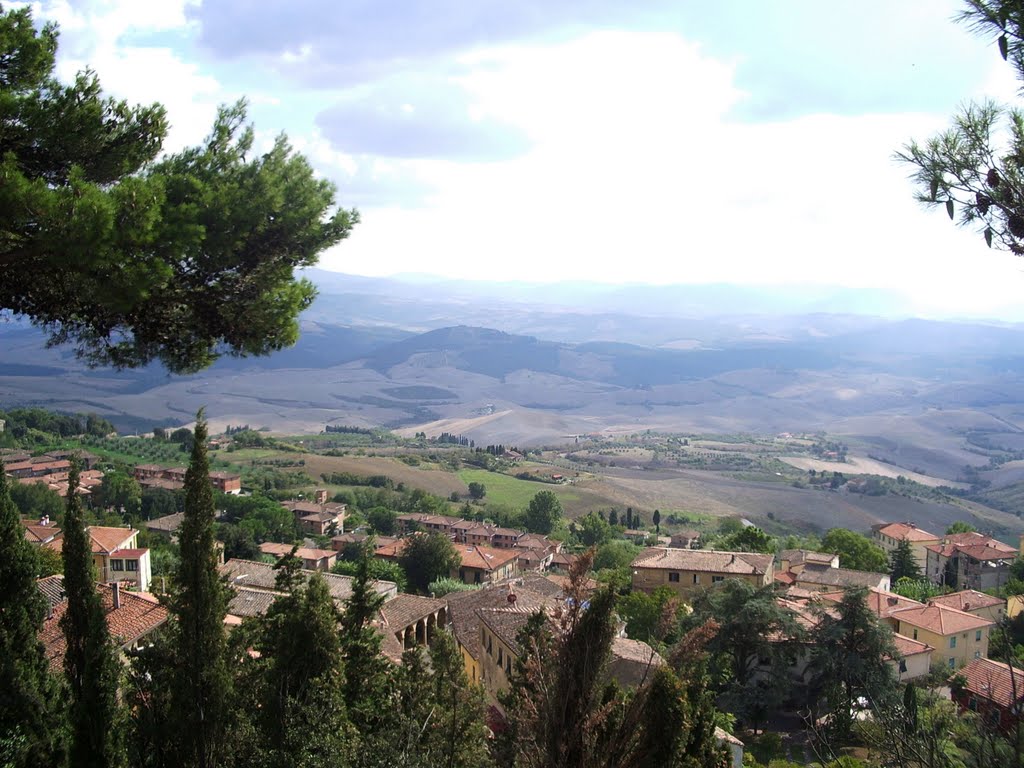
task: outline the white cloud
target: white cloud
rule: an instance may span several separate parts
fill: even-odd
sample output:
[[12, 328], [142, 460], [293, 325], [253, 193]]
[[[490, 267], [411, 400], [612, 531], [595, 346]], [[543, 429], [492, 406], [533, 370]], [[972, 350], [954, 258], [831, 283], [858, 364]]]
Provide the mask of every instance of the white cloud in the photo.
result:
[[549, 47], [500, 49], [473, 63], [487, 65], [463, 80], [478, 97], [477, 109], [520, 126], [536, 144], [527, 157], [483, 168], [421, 162], [420, 171], [439, 191], [423, 210], [367, 210], [351, 240], [325, 260], [325, 266], [368, 274], [435, 271], [469, 278], [670, 282], [831, 283], [903, 290], [922, 307], [944, 306], [953, 311], [979, 311], [1020, 296], [1024, 282], [1015, 259], [986, 249], [979, 236], [955, 230], [942, 215], [929, 216], [913, 202], [906, 169], [893, 162], [891, 153], [910, 137], [923, 137], [944, 126], [948, 116], [909, 115], [809, 116], [769, 125], [731, 121], [728, 111], [744, 97], [732, 84], [732, 66], [702, 56], [698, 48], [673, 35], [616, 32]]

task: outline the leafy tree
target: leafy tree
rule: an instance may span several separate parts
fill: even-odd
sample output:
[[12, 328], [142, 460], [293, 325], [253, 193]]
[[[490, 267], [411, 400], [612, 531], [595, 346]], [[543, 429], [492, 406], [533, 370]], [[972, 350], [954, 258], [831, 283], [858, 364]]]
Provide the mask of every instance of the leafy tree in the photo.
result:
[[66, 641], [64, 668], [68, 689], [68, 717], [71, 734], [69, 756], [72, 765], [102, 767], [123, 765], [125, 758], [118, 695], [120, 668], [116, 650], [108, 633], [104, 610], [98, 593], [90, 543], [77, 490], [79, 475], [77, 465], [73, 465], [69, 477], [69, 489], [63, 529], [64, 589], [68, 604], [60, 622]]
[[173, 663], [176, 669], [170, 691], [170, 711], [166, 713], [178, 742], [173, 745], [178, 765], [200, 768], [209, 768], [220, 763], [224, 757], [231, 679], [228, 669], [224, 623], [227, 606], [227, 588], [220, 578], [217, 567], [218, 557], [214, 544], [215, 510], [207, 454], [207, 426], [201, 410], [198, 415], [191, 458], [185, 480], [185, 515], [179, 531], [180, 559], [168, 605], [173, 617], [171, 624]]
[[358, 218], [354, 211], [329, 212], [334, 206], [334, 187], [316, 178], [306, 159], [295, 154], [282, 136], [268, 153], [253, 153], [254, 130], [246, 126], [245, 102], [222, 109], [205, 144], [156, 160], [168, 127], [162, 106], [135, 107], [103, 97], [96, 76], [84, 71], [68, 86], [53, 79], [57, 32], [52, 24], [36, 30], [28, 9], [0, 11], [0, 46], [6, 53], [0, 88], [5, 107], [0, 122], [0, 266], [0, 308], [21, 314], [49, 330], [54, 343], [73, 342], [89, 361], [130, 368], [158, 359], [174, 372], [195, 371], [209, 365], [219, 354], [265, 354], [293, 344], [298, 334], [297, 316], [316, 295], [310, 282], [294, 278], [293, 269], [315, 264], [318, 253], [344, 239]]
[[610, 541], [598, 548], [593, 563], [595, 570], [613, 569], [629, 567], [634, 559], [642, 552], [642, 548], [628, 541], [619, 539]]
[[[987, 100], [981, 103], [967, 103], [954, 118], [952, 127], [922, 143], [913, 140], [896, 153], [896, 158], [912, 166], [917, 199], [925, 205], [943, 208], [951, 220], [980, 232], [988, 245], [1007, 250], [1017, 255], [1024, 255], [1024, 115], [1020, 110]], [[967, 0], [957, 19], [979, 34], [995, 41], [1000, 55], [1011, 64], [1018, 78], [1024, 79], [1024, 11], [1019, 0]]]
[[486, 494], [486, 489], [484, 483], [474, 482], [470, 482], [468, 485], [468, 489], [471, 499], [478, 501], [482, 500]]
[[890, 704], [897, 685], [897, 680], [886, 660], [896, 656], [891, 630], [867, 607], [866, 590], [851, 590], [846, 593], [833, 612], [821, 611], [819, 623], [808, 635], [812, 648], [810, 666], [812, 698], [826, 700], [830, 713], [830, 741], [842, 742], [849, 739], [857, 713], [865, 709], [880, 711]]
[[451, 541], [448, 537], [438, 533], [429, 533], [409, 537], [408, 542], [402, 550], [399, 559], [399, 564], [406, 574], [409, 589], [421, 593], [426, 592], [429, 584], [439, 578], [449, 576], [452, 571], [458, 569], [461, 560]]
[[660, 525], [661, 517], [660, 510], [655, 509], [652, 517], [652, 521], [656, 528], [656, 533], [660, 535]]
[[428, 586], [427, 590], [430, 595], [439, 598], [455, 592], [472, 591], [479, 587], [471, 585], [450, 577], [442, 577], [431, 582]]
[[6, 751], [0, 748], [0, 764], [20, 767], [32, 765], [53, 765], [59, 763], [57, 736], [57, 693], [55, 681], [51, 678], [43, 647], [38, 638], [46, 613], [46, 602], [36, 585], [38, 565], [34, 548], [25, 538], [18, 512], [8, 493], [9, 481], [0, 462], [0, 562], [0, 592], [3, 596], [3, 607], [0, 611], [0, 743], [10, 744]]
[[660, 587], [649, 593], [634, 591], [620, 599], [617, 606], [617, 612], [626, 624], [626, 632], [628, 637], [648, 642], [661, 641], [672, 643], [677, 637], [680, 620], [685, 610], [676, 593], [668, 587]]
[[964, 521], [956, 521], [949, 525], [946, 530], [946, 535], [952, 535], [966, 533], [976, 532], [977, 529], [972, 525]]
[[862, 534], [840, 528], [833, 528], [828, 531], [822, 539], [821, 544], [823, 551], [840, 555], [840, 567], [878, 573], [886, 573], [889, 569], [888, 557], [883, 549]]
[[397, 512], [386, 507], [378, 506], [366, 511], [366, 517], [367, 521], [375, 533], [388, 536], [394, 535], [396, 529], [397, 519]]
[[605, 544], [612, 538], [612, 529], [608, 522], [591, 512], [573, 522], [570, 530], [578, 538], [580, 543], [587, 547], [598, 546]]
[[609, 511], [608, 518], [608, 522], [612, 527], [619, 525], [619, 518], [617, 510], [613, 508]]
[[921, 602], [926, 602], [931, 598], [949, 592], [949, 588], [941, 587], [932, 583], [925, 579], [912, 580], [906, 577], [902, 577], [892, 583], [892, 590], [897, 594]]
[[545, 535], [550, 534], [561, 517], [563, 512], [560, 502], [553, 492], [545, 490], [539, 492], [531, 499], [525, 514], [525, 525], [528, 531]]
[[907, 540], [901, 540], [890, 556], [890, 566], [891, 582], [896, 583], [899, 579], [904, 578], [914, 581], [920, 581], [922, 577], [921, 570], [910, 544]]
[[[388, 581], [395, 583], [400, 591], [405, 591], [407, 586], [407, 580], [405, 572], [398, 563], [378, 559], [370, 558], [368, 565], [370, 579]], [[353, 559], [339, 560], [332, 568], [333, 573], [356, 577], [360, 569], [360, 559], [363, 546], [355, 545], [356, 552]]]
[[756, 526], [747, 526], [736, 532], [722, 537], [715, 542], [715, 548], [729, 551], [748, 552], [753, 552], [771, 554], [775, 552], [777, 545], [777, 540]]
[[[779, 604], [774, 585], [759, 588], [745, 581], [728, 579], [717, 588], [701, 592], [693, 599], [693, 612], [683, 624], [688, 627], [696, 627], [711, 619], [719, 624], [718, 632], [707, 648], [711, 653], [711, 667], [727, 709], [754, 725], [763, 722], [772, 707], [779, 705], [790, 687], [789, 668], [804, 633], [791, 610]], [[759, 675], [759, 665], [766, 660], [769, 664], [763, 675]]]
[[129, 519], [136, 519], [140, 516], [142, 491], [138, 482], [130, 475], [122, 471], [115, 471], [105, 473], [99, 489], [98, 498], [99, 503], [105, 507], [120, 511]]
[[47, 486], [40, 483], [23, 484], [17, 483], [9, 486], [9, 494], [13, 502], [23, 516], [38, 520], [48, 517], [53, 522], [59, 524], [63, 516], [64, 504], [60, 496]]

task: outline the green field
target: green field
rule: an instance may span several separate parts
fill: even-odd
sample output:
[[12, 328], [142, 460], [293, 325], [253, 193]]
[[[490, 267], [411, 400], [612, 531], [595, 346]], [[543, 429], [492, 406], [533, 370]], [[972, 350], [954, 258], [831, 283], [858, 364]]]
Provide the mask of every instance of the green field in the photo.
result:
[[467, 469], [458, 471], [458, 476], [464, 483], [477, 482], [482, 483], [486, 489], [485, 501], [521, 508], [525, 508], [538, 492], [548, 490], [554, 493], [563, 504], [579, 500], [580, 496], [569, 486], [521, 480], [504, 474], [476, 469]]

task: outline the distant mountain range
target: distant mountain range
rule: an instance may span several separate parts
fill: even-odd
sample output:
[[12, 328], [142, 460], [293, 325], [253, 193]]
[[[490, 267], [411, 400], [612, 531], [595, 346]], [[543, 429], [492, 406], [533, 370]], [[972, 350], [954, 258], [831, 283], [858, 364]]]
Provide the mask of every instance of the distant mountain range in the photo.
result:
[[[291, 431], [320, 429], [327, 423], [466, 432], [479, 441], [545, 442], [584, 432], [646, 428], [679, 431], [758, 432], [824, 430], [862, 441], [878, 454], [911, 455], [953, 478], [973, 457], [964, 435], [979, 430], [992, 434], [1024, 432], [1024, 325], [901, 317], [890, 294], [839, 289], [758, 289], [730, 286], [644, 286], [480, 284], [413, 277], [393, 281], [311, 271], [321, 295], [303, 318], [303, 336], [295, 347], [261, 359], [223, 359], [199, 376], [173, 377], [157, 366], [126, 372], [88, 369], [67, 350], [46, 348], [42, 333], [18, 321], [0, 324], [0, 408], [21, 404], [101, 412], [125, 430], [188, 422], [200, 405], [205, 405], [215, 424], [246, 423]], [[879, 308], [880, 315], [854, 311], [859, 307]]]

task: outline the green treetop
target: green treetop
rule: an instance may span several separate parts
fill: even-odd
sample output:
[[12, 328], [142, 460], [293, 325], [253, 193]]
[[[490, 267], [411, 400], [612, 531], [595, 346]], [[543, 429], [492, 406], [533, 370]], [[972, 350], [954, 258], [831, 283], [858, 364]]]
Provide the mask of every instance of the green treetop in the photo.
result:
[[223, 623], [227, 606], [226, 588], [219, 577], [214, 539], [214, 503], [206, 449], [207, 427], [201, 411], [198, 415], [191, 459], [185, 478], [185, 513], [179, 532], [180, 559], [173, 583], [174, 588], [168, 603], [172, 616], [172, 644], [177, 670], [171, 690], [171, 716], [177, 720], [175, 729], [179, 750], [178, 765], [210, 768], [220, 762], [224, 746], [223, 742], [231, 684], [227, 663], [225, 631]]
[[[913, 168], [911, 177], [916, 186], [916, 198], [926, 206], [943, 208], [951, 220], [980, 232], [989, 246], [1002, 248], [1024, 256], [1024, 111], [988, 100], [981, 103], [967, 103], [954, 118], [952, 127], [922, 143], [913, 140], [896, 153], [896, 158], [909, 164]], [[978, 34], [992, 41], [1003, 59], [1009, 62], [1018, 78], [1024, 80], [1024, 4], [1019, 0], [966, 0], [957, 19]]]
[[38, 635], [46, 614], [46, 602], [36, 584], [38, 564], [33, 546], [26, 540], [18, 512], [8, 493], [9, 481], [0, 462], [0, 560], [0, 593], [4, 596], [0, 612], [0, 764], [18, 766], [54, 764], [56, 689]]
[[560, 502], [553, 492], [544, 490], [537, 493], [531, 500], [525, 514], [525, 526], [531, 532], [547, 535], [551, 533], [558, 521], [562, 516], [563, 510]]
[[822, 539], [821, 546], [823, 551], [840, 555], [840, 567], [877, 573], [887, 573], [889, 569], [889, 562], [885, 551], [867, 537], [859, 533], [840, 528], [833, 528], [828, 531]]
[[909, 541], [901, 540], [890, 555], [891, 581], [895, 585], [899, 579], [905, 578], [916, 582], [922, 579], [921, 569]]
[[69, 695], [68, 714], [71, 736], [69, 755], [71, 766], [106, 768], [124, 764], [123, 722], [118, 701], [118, 688], [121, 669], [116, 650], [108, 632], [103, 606], [97, 590], [90, 539], [84, 523], [81, 502], [77, 492], [79, 473], [77, 465], [73, 465], [68, 480], [69, 488], [63, 528], [64, 588], [67, 600], [66, 609], [60, 623], [66, 639], [64, 666]]
[[448, 537], [438, 533], [430, 533], [411, 536], [400, 554], [399, 563], [406, 574], [409, 590], [424, 593], [430, 583], [439, 578], [449, 576], [453, 570], [457, 569], [461, 561], [458, 553]]
[[47, 329], [55, 343], [72, 342], [89, 362], [133, 368], [158, 359], [174, 372], [191, 372], [206, 367], [221, 354], [261, 355], [292, 345], [298, 337], [297, 316], [316, 296], [311, 282], [295, 278], [294, 269], [315, 264], [319, 253], [346, 238], [359, 216], [353, 211], [335, 209], [334, 188], [329, 182], [316, 179], [308, 162], [281, 136], [267, 153], [253, 152], [254, 131], [246, 125], [245, 102], [221, 110], [205, 144], [157, 159], [168, 127], [163, 106], [138, 107], [104, 97], [95, 74], [84, 71], [69, 85], [53, 78], [58, 30], [51, 24], [35, 29], [29, 9], [0, 10], [0, 230], [0, 310], [10, 310]]

